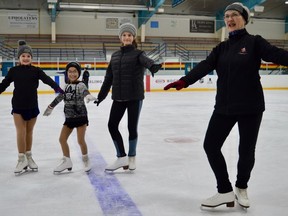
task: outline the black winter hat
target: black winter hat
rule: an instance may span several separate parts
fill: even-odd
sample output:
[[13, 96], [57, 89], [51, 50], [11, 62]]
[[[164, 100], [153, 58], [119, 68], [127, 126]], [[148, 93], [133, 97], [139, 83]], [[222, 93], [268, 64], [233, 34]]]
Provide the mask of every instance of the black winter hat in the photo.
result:
[[65, 76], [67, 76], [68, 69], [71, 67], [75, 67], [77, 69], [78, 73], [78, 79], [81, 75], [81, 66], [78, 62], [74, 61], [73, 62], [69, 62], [66, 66], [65, 72]]
[[245, 6], [241, 3], [239, 2], [235, 2], [233, 3], [229, 5], [228, 5], [224, 11], [224, 13], [229, 10], [234, 10], [239, 12], [244, 19], [245, 21], [245, 25], [247, 25], [250, 19], [250, 10]]
[[18, 43], [17, 57], [19, 58], [23, 53], [27, 53], [31, 55], [33, 58], [33, 54], [32, 49], [31, 47], [27, 45], [25, 40], [19, 40]]

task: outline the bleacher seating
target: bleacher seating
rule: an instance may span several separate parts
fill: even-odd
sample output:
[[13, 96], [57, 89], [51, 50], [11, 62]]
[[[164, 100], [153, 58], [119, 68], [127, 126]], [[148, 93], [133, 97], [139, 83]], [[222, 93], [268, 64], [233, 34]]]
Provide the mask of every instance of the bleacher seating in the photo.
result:
[[[9, 54], [10, 52], [9, 58], [11, 58], [11, 53], [14, 53], [18, 46], [18, 40], [26, 40], [28, 44], [32, 47], [36, 58], [49, 59], [58, 57], [63, 60], [75, 59], [76, 58], [83, 60], [97, 58], [106, 59], [106, 54], [119, 49], [120, 43], [118, 36], [75, 35], [57, 35], [55, 44], [51, 42], [51, 35], [0, 35], [1, 42], [5, 44], [5, 48], [10, 47]], [[138, 48], [147, 52], [149, 52], [155, 49], [162, 44], [165, 44], [170, 54], [178, 55], [177, 50], [181, 45], [181, 49], [186, 51], [188, 58], [204, 59], [210, 52], [220, 41], [218, 38], [207, 38], [185, 37], [146, 37], [144, 43], [138, 42]], [[279, 47], [286, 49], [288, 49], [288, 40], [269, 40], [270, 43]]]

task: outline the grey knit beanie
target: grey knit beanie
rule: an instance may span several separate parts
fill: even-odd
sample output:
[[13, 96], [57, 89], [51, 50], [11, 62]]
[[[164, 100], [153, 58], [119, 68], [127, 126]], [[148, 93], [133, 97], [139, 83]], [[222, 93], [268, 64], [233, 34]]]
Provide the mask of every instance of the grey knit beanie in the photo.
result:
[[31, 49], [31, 47], [27, 45], [25, 40], [19, 40], [18, 43], [17, 57], [19, 58], [21, 54], [22, 55], [23, 53], [27, 53], [29, 54], [33, 57], [32, 47]]
[[137, 30], [136, 28], [133, 24], [129, 23], [125, 23], [121, 25], [119, 29], [119, 38], [121, 38], [121, 37], [124, 32], [128, 32], [131, 33], [135, 38], [137, 34]]
[[75, 67], [78, 72], [78, 79], [81, 75], [81, 66], [78, 62], [74, 61], [70, 62], [66, 65], [65, 74], [67, 76], [68, 69], [71, 67]]
[[235, 2], [227, 6], [225, 10], [224, 9], [224, 13], [229, 10], [234, 10], [239, 12], [244, 19], [245, 20], [245, 24], [246, 26], [249, 22], [250, 18], [250, 10], [245, 6], [241, 3], [239, 2]]

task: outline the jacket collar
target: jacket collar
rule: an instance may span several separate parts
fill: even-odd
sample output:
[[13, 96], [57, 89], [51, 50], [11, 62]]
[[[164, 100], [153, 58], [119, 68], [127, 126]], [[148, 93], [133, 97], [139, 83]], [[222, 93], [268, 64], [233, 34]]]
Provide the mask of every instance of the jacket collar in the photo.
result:
[[135, 50], [135, 46], [133, 45], [125, 45], [127, 46], [122, 46], [121, 49], [122, 52], [128, 52], [134, 50]]
[[234, 30], [236, 31], [229, 32], [229, 39], [235, 39], [240, 38], [244, 35], [249, 33], [247, 31], [244, 27], [244, 29]]

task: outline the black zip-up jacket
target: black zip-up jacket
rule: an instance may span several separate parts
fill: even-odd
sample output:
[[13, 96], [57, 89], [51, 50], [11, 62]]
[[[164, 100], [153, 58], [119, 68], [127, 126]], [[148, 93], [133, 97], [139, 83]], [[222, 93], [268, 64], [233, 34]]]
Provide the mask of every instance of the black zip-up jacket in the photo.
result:
[[38, 107], [38, 100], [37, 89], [39, 85], [39, 80], [48, 85], [55, 90], [61, 87], [51, 78], [47, 75], [46, 75], [44, 71], [38, 67], [32, 66], [19, 65], [11, 68], [8, 73], [5, 77], [0, 84], [0, 94], [14, 81], [14, 88], [12, 100], [12, 109], [32, 109]]
[[117, 101], [140, 100], [144, 99], [144, 76], [145, 68], [150, 68], [154, 63], [154, 61], [146, 56], [145, 52], [137, 49], [132, 45], [128, 45], [122, 47], [117, 51], [112, 54], [111, 59], [106, 72], [105, 78], [97, 98], [101, 101], [105, 99], [112, 85], [112, 99]]
[[228, 40], [221, 43], [214, 48], [209, 56], [205, 60], [201, 62], [185, 76], [181, 78], [187, 85], [187, 86], [194, 83], [215, 69], [218, 76], [217, 83], [217, 90], [215, 107], [215, 112], [225, 114], [249, 114], [263, 112], [265, 109], [264, 96], [262, 86], [260, 80], [259, 70], [261, 65], [261, 59], [267, 62], [271, 62], [282, 65], [288, 66], [288, 52], [283, 49], [277, 48], [269, 43], [259, 35], [254, 36], [247, 33], [246, 29], [242, 29], [235, 34], [230, 35]]

